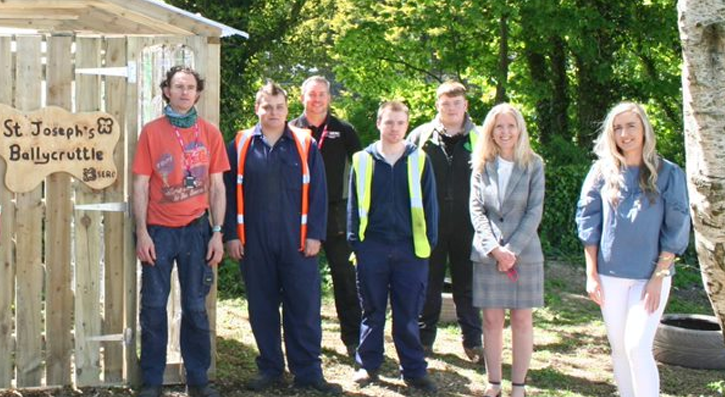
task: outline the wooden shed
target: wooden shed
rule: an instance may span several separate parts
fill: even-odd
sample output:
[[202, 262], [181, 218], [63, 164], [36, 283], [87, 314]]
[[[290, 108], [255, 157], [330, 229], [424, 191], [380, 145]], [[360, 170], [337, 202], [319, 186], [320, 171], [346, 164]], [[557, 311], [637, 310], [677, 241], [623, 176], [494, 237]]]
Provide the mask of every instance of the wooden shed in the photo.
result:
[[[66, 173], [52, 173], [29, 192], [12, 192], [0, 183], [0, 366], [0, 389], [16, 387], [39, 387], [61, 385], [91, 386], [135, 383], [139, 380], [137, 306], [138, 265], [135, 255], [129, 201], [130, 177], [129, 166], [141, 126], [161, 114], [162, 102], [158, 85], [166, 69], [177, 64], [191, 65], [206, 78], [207, 84], [197, 109], [210, 122], [219, 123], [220, 51], [221, 37], [246, 33], [155, 0], [0, 0], [0, 103], [26, 113], [52, 105], [73, 113], [100, 111], [112, 115], [120, 127], [120, 139], [112, 156], [119, 174], [111, 186], [97, 191]], [[167, 383], [183, 382], [183, 368], [171, 342], [166, 378]], [[215, 322], [215, 291], [208, 301], [212, 326]], [[5, 181], [7, 162], [0, 159], [0, 180]], [[172, 309], [170, 327], [173, 336], [178, 317]]]

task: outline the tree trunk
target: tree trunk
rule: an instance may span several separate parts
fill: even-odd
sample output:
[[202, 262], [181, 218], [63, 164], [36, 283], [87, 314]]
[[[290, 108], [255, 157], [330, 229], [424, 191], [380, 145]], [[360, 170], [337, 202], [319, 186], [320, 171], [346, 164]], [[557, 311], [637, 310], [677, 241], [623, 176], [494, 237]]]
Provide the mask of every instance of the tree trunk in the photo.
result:
[[567, 73], [567, 63], [566, 44], [562, 37], [557, 36], [550, 39], [553, 44], [551, 56], [551, 65], [553, 89], [552, 108], [552, 125], [554, 133], [558, 134], [565, 138], [567, 141], [571, 139], [568, 122], [569, 97], [568, 92], [569, 87]]
[[[552, 36], [547, 39], [551, 46], [544, 47], [538, 42], [529, 38], [524, 39], [526, 44], [524, 52], [534, 88], [533, 96], [536, 100], [537, 125], [539, 129], [539, 140], [542, 145], [547, 145], [552, 141], [552, 137], [557, 135], [567, 142], [571, 140], [568, 124], [568, 108], [569, 108], [566, 53], [564, 41], [560, 37]], [[534, 29], [525, 25], [523, 29]], [[546, 62], [548, 54], [551, 62]]]
[[591, 148], [596, 137], [602, 121], [614, 98], [612, 92], [614, 84], [611, 71], [611, 62], [604, 54], [600, 63], [610, 65], [606, 67], [595, 64], [592, 58], [579, 55], [575, 55], [576, 75], [578, 82], [576, 89], [576, 109], [577, 119], [576, 134], [579, 147]]
[[721, 0], [679, 0], [678, 6], [680, 37], [682, 42], [684, 63], [683, 72], [683, 97], [688, 185], [698, 256], [705, 288], [721, 327], [725, 331], [725, 232], [725, 156], [725, 67], [725, 3]]
[[508, 76], [509, 64], [508, 37], [508, 19], [506, 13], [499, 18], [500, 39], [499, 46], [499, 61], [497, 77], [497, 81], [495, 102], [498, 103], [506, 102], [508, 99], [506, 89]]
[[546, 61], [546, 57], [540, 50], [540, 46], [530, 43], [526, 43], [524, 54], [526, 58], [530, 74], [534, 88], [532, 90], [536, 99], [536, 111], [539, 136], [539, 142], [544, 146], [550, 143], [551, 137], [555, 132], [552, 126], [551, 100]]

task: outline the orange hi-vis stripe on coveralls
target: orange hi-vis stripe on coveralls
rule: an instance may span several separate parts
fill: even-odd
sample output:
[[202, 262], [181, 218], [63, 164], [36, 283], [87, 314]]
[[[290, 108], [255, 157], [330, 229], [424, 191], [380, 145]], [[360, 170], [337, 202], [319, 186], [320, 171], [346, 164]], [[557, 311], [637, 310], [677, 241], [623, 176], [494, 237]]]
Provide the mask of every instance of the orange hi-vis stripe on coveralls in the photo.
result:
[[[311, 132], [306, 129], [302, 129], [289, 125], [301, 162], [302, 176], [302, 196], [301, 200], [302, 204], [300, 226], [300, 251], [304, 251], [307, 232], [307, 222], [309, 207], [309, 197], [310, 175], [308, 160], [309, 149], [312, 141]], [[235, 143], [238, 158], [237, 167], [236, 193], [237, 199], [237, 229], [239, 238], [242, 244], [245, 245], [244, 212], [244, 198], [243, 191], [244, 169], [247, 152], [253, 136], [254, 131], [254, 127], [238, 133], [235, 139]]]

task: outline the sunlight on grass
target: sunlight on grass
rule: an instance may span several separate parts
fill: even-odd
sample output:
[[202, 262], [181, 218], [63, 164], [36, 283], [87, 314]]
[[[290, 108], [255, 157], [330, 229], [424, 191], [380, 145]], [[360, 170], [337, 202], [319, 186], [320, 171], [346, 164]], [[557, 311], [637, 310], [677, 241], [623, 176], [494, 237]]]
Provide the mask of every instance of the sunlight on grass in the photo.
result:
[[[534, 310], [535, 347], [527, 383], [528, 396], [595, 397], [617, 395], [613, 381], [609, 348], [599, 308], [584, 296], [582, 267], [547, 262], [545, 308]], [[256, 375], [256, 346], [249, 326], [245, 300], [240, 298], [219, 300], [218, 304], [217, 321], [218, 348], [217, 353], [218, 382], [227, 392], [225, 396], [287, 395], [314, 396], [314, 393], [302, 392], [286, 387], [261, 394], [253, 394], [243, 390], [243, 382]], [[406, 387], [400, 378], [397, 355], [391, 339], [391, 321], [388, 315], [385, 339], [385, 361], [381, 369], [381, 382], [360, 389], [350, 380], [355, 369], [340, 340], [333, 300], [329, 292], [323, 299], [323, 370], [328, 380], [342, 385], [348, 395], [391, 397], [417, 395]], [[479, 396], [483, 394], [487, 377], [479, 366], [469, 361], [463, 353], [460, 331], [456, 323], [440, 325], [432, 357], [428, 361], [430, 373], [439, 386], [439, 396]], [[662, 380], [663, 397], [688, 396], [721, 396], [725, 371], [694, 370], [659, 364]], [[511, 389], [510, 378], [511, 365], [510, 328], [504, 329], [504, 395], [508, 395]], [[682, 299], [695, 309], [703, 306], [701, 301]], [[684, 284], [679, 288], [692, 288], [692, 284]], [[288, 373], [286, 382], [291, 383], [292, 378]]]

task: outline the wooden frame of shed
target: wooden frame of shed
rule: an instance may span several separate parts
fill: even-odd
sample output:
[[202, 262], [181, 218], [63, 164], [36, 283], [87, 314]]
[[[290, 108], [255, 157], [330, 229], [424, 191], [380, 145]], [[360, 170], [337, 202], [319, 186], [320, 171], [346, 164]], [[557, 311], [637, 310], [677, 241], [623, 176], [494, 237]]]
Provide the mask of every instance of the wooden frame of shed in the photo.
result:
[[[113, 155], [120, 176], [110, 188], [94, 191], [65, 173], [50, 174], [38, 188], [26, 193], [12, 193], [0, 182], [0, 358], [0, 389], [67, 385], [92, 386], [138, 384], [138, 269], [133, 238], [133, 223], [130, 211], [131, 181], [130, 164], [140, 128], [155, 112], [148, 110], [152, 94], [143, 94], [157, 86], [165, 68], [179, 62], [191, 65], [206, 79], [206, 87], [197, 108], [204, 119], [219, 124], [220, 51], [221, 37], [246, 33], [155, 0], [0, 0], [0, 103], [28, 112], [47, 106], [59, 106], [71, 112], [102, 111], [112, 114], [121, 126], [121, 138]], [[184, 378], [182, 363], [171, 352], [165, 383], [181, 383]], [[207, 300], [211, 325], [214, 330], [216, 286]], [[5, 181], [6, 163], [0, 158], [0, 181]], [[178, 332], [170, 321], [170, 339]], [[213, 349], [216, 334], [212, 332]]]

